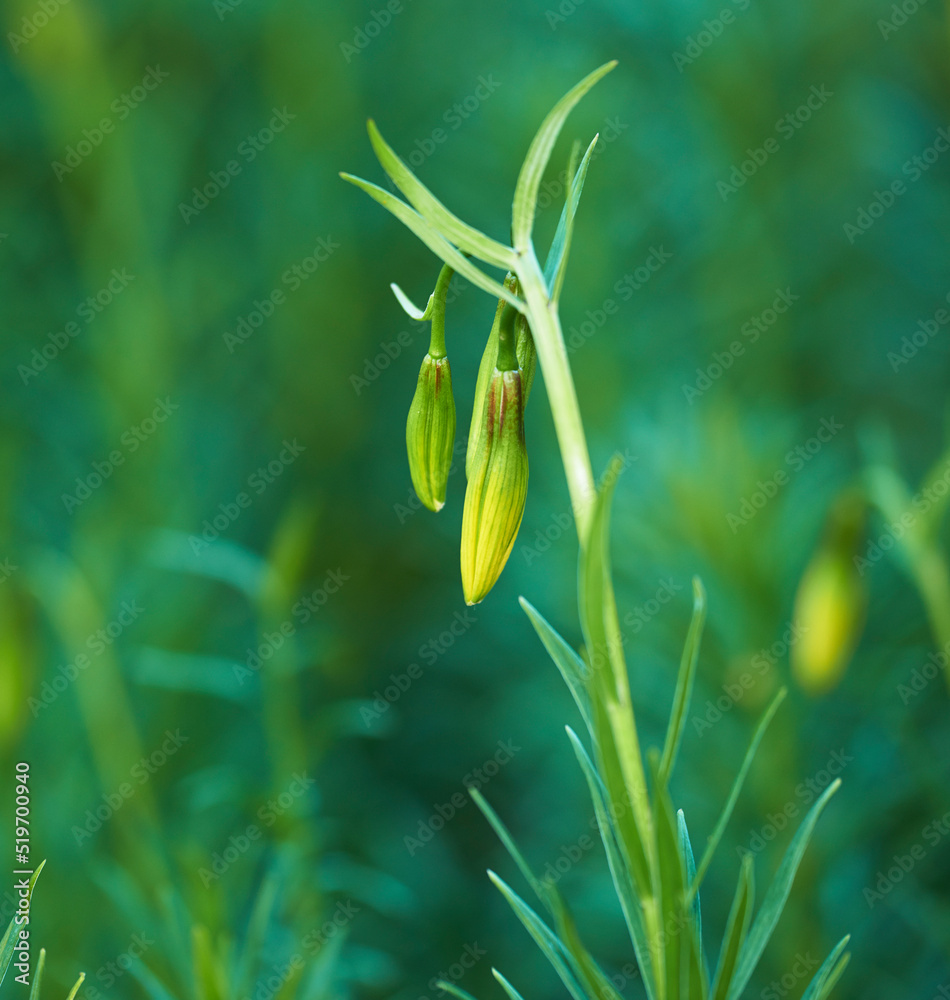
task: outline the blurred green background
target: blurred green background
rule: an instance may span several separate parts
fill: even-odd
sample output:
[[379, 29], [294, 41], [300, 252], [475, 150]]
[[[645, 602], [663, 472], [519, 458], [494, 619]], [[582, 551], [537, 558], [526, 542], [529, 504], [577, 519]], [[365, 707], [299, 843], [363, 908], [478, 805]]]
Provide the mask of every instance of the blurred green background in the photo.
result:
[[[499, 996], [489, 970], [495, 964], [530, 998], [561, 996], [561, 988], [483, 873], [488, 865], [515, 877], [499, 843], [471, 804], [442, 824], [429, 821], [482, 768], [483, 789], [542, 873], [565, 856], [563, 883], [588, 941], [629, 998], [642, 995], [601, 850], [579, 848], [592, 812], [562, 725], [577, 722], [571, 702], [515, 601], [523, 593], [575, 642], [575, 533], [541, 380], [526, 417], [532, 479], [522, 533], [499, 584], [482, 605], [465, 612], [456, 555], [465, 477], [452, 476], [446, 509], [436, 518], [411, 500], [403, 424], [428, 333], [398, 310], [389, 281], [424, 302], [439, 263], [379, 207], [337, 178], [343, 169], [383, 182], [364, 131], [368, 116], [429, 186], [466, 220], [503, 240], [520, 160], [544, 112], [577, 79], [611, 57], [621, 64], [574, 113], [554, 157], [537, 225], [543, 246], [557, 220], [570, 139], [602, 134], [579, 214], [561, 312], [596, 465], [617, 449], [631, 459], [618, 487], [613, 549], [639, 722], [648, 741], [661, 736], [690, 610], [689, 577], [700, 574], [711, 596], [697, 695], [675, 789], [700, 844], [711, 829], [763, 702], [789, 675], [788, 636], [797, 585], [841, 492], [863, 483], [875, 494], [863, 542], [868, 625], [842, 682], [817, 698], [796, 686], [768, 736], [704, 891], [707, 951], [715, 958], [743, 846], [755, 850], [761, 886], [790, 837], [768, 819], [804, 806], [836, 766], [845, 783], [822, 822], [749, 996], [801, 996], [801, 968], [850, 929], [855, 957], [837, 996], [929, 998], [950, 987], [950, 828], [950, 731], [946, 685], [931, 665], [947, 640], [945, 535], [908, 547], [889, 529], [931, 470], [946, 471], [947, 307], [950, 217], [948, 31], [943, 3], [761, 0], [437, 4], [222, 0], [131, 4], [94, 0], [9, 0], [3, 11], [0, 219], [0, 421], [0, 707], [2, 839], [13, 871], [14, 762], [31, 764], [33, 860], [50, 859], [35, 894], [32, 941], [46, 945], [53, 993], [87, 971], [83, 998], [325, 996], [433, 998], [440, 973], [480, 996]], [[493, 302], [460, 282], [446, 319], [462, 442]], [[743, 524], [735, 516], [781, 470], [788, 477]], [[705, 704], [752, 677], [718, 721]], [[807, 446], [825, 420], [837, 429], [813, 454]], [[875, 885], [910, 857], [877, 899]]]

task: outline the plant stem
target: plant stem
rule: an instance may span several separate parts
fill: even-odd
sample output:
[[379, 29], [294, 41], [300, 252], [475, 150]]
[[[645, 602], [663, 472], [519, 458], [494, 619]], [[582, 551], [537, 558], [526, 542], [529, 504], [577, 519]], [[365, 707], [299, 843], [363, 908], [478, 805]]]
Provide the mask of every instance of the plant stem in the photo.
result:
[[590, 458], [556, 303], [550, 299], [542, 271], [532, 249], [520, 256], [517, 274], [525, 299], [530, 327], [534, 338], [554, 422], [581, 546], [586, 546], [590, 528], [592, 508], [596, 493]]

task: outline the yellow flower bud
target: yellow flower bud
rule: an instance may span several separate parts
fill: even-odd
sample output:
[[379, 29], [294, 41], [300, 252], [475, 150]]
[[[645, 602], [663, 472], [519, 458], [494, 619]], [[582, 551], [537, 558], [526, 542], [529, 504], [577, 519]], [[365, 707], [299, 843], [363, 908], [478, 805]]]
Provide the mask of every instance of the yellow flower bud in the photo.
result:
[[524, 435], [524, 385], [514, 349], [514, 310], [509, 308], [501, 323], [498, 363], [493, 369], [487, 383], [482, 413], [473, 418], [472, 434], [478, 436], [467, 467], [468, 481], [464, 503], [461, 546], [461, 567], [464, 596], [468, 605], [477, 604], [486, 596], [500, 575], [510, 555], [523, 517], [527, 493], [528, 461]]
[[792, 673], [801, 687], [813, 696], [829, 692], [839, 683], [858, 643], [864, 622], [866, 603], [865, 587], [854, 563], [856, 545], [863, 523], [863, 508], [855, 498], [848, 496], [832, 511], [826, 538], [805, 570], [796, 595], [794, 617], [801, 633], [790, 651]]

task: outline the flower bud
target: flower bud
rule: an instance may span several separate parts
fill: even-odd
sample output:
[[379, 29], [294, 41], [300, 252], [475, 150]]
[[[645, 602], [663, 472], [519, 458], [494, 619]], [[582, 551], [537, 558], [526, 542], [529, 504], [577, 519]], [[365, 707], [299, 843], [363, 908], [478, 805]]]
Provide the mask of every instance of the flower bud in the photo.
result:
[[414, 488], [421, 502], [431, 510], [438, 511], [444, 506], [447, 481], [452, 461], [456, 421], [456, 412], [452, 390], [450, 366], [447, 357], [435, 358], [427, 353], [421, 365], [416, 390], [410, 407], [406, 430], [407, 447], [411, 477]]
[[486, 596], [500, 575], [511, 553], [523, 516], [527, 492], [528, 462], [524, 436], [524, 386], [514, 349], [514, 309], [509, 309], [501, 324], [501, 340], [497, 365], [493, 369], [487, 383], [483, 410], [477, 427], [473, 422], [472, 434], [478, 437], [471, 455], [463, 514], [461, 549], [461, 567], [464, 596], [468, 605], [477, 604]]
[[430, 346], [420, 368], [416, 389], [409, 411], [406, 430], [407, 449], [412, 483], [419, 498], [426, 507], [437, 512], [444, 506], [447, 482], [452, 462], [456, 420], [456, 412], [452, 389], [450, 365], [445, 352], [444, 317], [446, 295], [453, 270], [446, 265], [442, 270], [426, 312], [432, 319]]
[[839, 683], [858, 643], [863, 626], [867, 599], [864, 584], [855, 566], [854, 556], [863, 525], [863, 505], [854, 496], [846, 496], [831, 513], [826, 536], [805, 570], [796, 595], [794, 617], [801, 634], [790, 650], [791, 669], [799, 685], [812, 696], [826, 693]]

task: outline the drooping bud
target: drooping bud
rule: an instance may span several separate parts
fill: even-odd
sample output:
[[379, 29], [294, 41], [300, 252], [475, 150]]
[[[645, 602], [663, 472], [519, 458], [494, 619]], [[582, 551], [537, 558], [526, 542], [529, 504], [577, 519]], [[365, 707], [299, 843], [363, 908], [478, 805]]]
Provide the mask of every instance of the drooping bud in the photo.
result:
[[[476, 384], [472, 423], [468, 441], [466, 459], [466, 476], [471, 474], [472, 457], [478, 443], [476, 429], [485, 426], [485, 406], [489, 381], [496, 366], [498, 354], [500, 325], [507, 303], [505, 299], [499, 299], [493, 323], [480, 363]], [[526, 316], [518, 314], [515, 319], [515, 346], [518, 366], [521, 370], [524, 402], [526, 406], [533, 382], [537, 361], [536, 349]], [[504, 279], [504, 287], [514, 294], [518, 295], [518, 281], [510, 271]]]
[[441, 271], [431, 302], [431, 336], [429, 350], [422, 362], [415, 392], [410, 408], [406, 428], [407, 449], [412, 483], [419, 498], [425, 506], [436, 512], [444, 506], [447, 482], [452, 462], [456, 417], [449, 362], [445, 350], [444, 322], [445, 300], [453, 270], [446, 265]]
[[828, 692], [839, 683], [859, 641], [864, 622], [867, 599], [866, 589], [854, 561], [864, 522], [864, 506], [860, 498], [849, 494], [842, 498], [831, 511], [825, 537], [809, 563], [800, 582], [795, 601], [794, 620], [800, 633], [790, 652], [792, 673], [801, 687], [813, 696]]
[[507, 305], [499, 321], [497, 359], [488, 377], [481, 412], [477, 400], [470, 440], [476, 438], [467, 465], [468, 480], [463, 513], [461, 548], [461, 570], [464, 596], [468, 605], [476, 604], [483, 600], [501, 574], [513, 547], [523, 516], [527, 492], [528, 462], [524, 436], [524, 386], [515, 348], [515, 309]]

